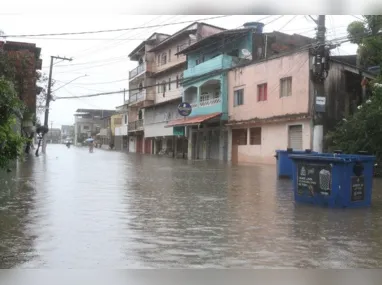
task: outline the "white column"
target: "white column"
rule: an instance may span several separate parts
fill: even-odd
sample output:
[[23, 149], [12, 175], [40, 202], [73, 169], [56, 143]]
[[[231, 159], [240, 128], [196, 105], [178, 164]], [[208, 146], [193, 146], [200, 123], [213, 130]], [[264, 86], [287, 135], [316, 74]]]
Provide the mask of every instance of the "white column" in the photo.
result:
[[225, 131], [222, 123], [220, 123], [219, 134], [219, 160], [221, 160], [221, 162], [224, 158], [224, 131]]
[[188, 160], [192, 160], [193, 153], [192, 152], [193, 148], [192, 143], [192, 131], [191, 127], [186, 127], [186, 133], [188, 137], [188, 152], [187, 157], [188, 155]]
[[227, 160], [230, 161], [232, 160], [232, 128], [230, 127], [228, 127], [228, 137], [227, 152], [228, 152], [227, 155]]
[[323, 146], [323, 126], [321, 125], [315, 125], [313, 131], [313, 151], [318, 152], [322, 152]]

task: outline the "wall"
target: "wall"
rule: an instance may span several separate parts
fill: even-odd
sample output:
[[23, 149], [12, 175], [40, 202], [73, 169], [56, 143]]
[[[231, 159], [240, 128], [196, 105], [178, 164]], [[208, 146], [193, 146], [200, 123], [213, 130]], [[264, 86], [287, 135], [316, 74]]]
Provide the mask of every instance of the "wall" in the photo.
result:
[[[186, 56], [182, 54], [178, 55], [179, 56], [175, 55], [177, 53], [177, 49], [178, 45], [183, 47], [188, 46], [189, 42], [189, 38], [188, 35], [186, 35], [178, 38], [180, 39], [175, 41], [172, 43], [167, 45], [167, 44], [161, 49], [157, 51], [155, 51], [155, 61], [154, 68], [155, 72], [159, 72], [186, 61]], [[162, 65], [161, 62], [161, 55], [166, 52], [167, 59], [167, 63]], [[171, 50], [171, 57], [169, 62], [169, 60], [169, 50]], [[160, 60], [158, 65], [158, 55], [160, 56]]]
[[[183, 72], [183, 68], [180, 68], [167, 73], [157, 77], [155, 83], [157, 85], [159, 85], [159, 93], [158, 90], [158, 86], [156, 87], [155, 94], [156, 94], [155, 99], [155, 104], [178, 98], [182, 97], [181, 77]], [[164, 81], [167, 82], [165, 96], [163, 96], [162, 88], [162, 84], [160, 84]], [[176, 81], [176, 80], [177, 75], [179, 79], [179, 85], [177, 88], [175, 80]], [[171, 84], [171, 90], [169, 90], [169, 80], [173, 81]]]
[[[306, 113], [309, 109], [309, 56], [307, 51], [278, 58], [232, 70], [228, 74], [228, 109], [230, 120], [247, 120], [255, 118], [264, 118], [295, 113]], [[292, 96], [280, 98], [280, 78], [292, 76]], [[267, 101], [257, 102], [257, 85], [267, 83], [268, 87]], [[234, 90], [244, 88], [244, 105], [233, 107], [234, 98]]]
[[[248, 33], [244, 35], [238, 35], [236, 40], [228, 43], [223, 44], [223, 40], [213, 45], [207, 44], [205, 48], [194, 52], [190, 52], [187, 56], [187, 60], [188, 68], [196, 67], [196, 61], [202, 54], [204, 57], [204, 63], [217, 55], [223, 54], [231, 51], [237, 49], [239, 50], [239, 57], [243, 58], [245, 56], [241, 52], [243, 48], [251, 51], [252, 47], [251, 35], [248, 31]], [[231, 38], [233, 35], [227, 37]]]
[[[227, 75], [228, 74], [224, 73], [219, 75], [211, 77], [208, 78], [183, 87], [185, 91], [187, 89], [185, 88], [190, 88], [192, 86], [199, 88], [206, 82], [210, 80], [220, 80], [221, 96], [222, 100], [221, 103], [215, 104], [215, 105], [200, 107], [194, 107], [190, 116], [190, 117], [194, 116], [210, 114], [212, 113], [219, 112], [223, 113], [222, 120], [224, 120], [228, 119], [227, 100]], [[200, 89], [198, 93], [199, 95], [197, 99], [198, 103], [200, 102]], [[183, 93], [183, 99], [181, 100], [185, 101], [184, 95]]]
[[180, 99], [173, 102], [169, 102], [169, 103], [150, 108], [145, 108], [145, 118], [144, 123], [145, 133], [145, 137], [166, 136], [172, 136], [173, 134], [172, 128], [164, 128], [167, 122], [181, 118], [177, 110], [177, 106], [182, 101]]
[[[250, 137], [247, 135], [247, 145], [238, 145], [238, 161], [242, 163], [258, 163], [275, 164], [276, 160], [274, 156], [277, 149], [283, 149], [285, 150], [288, 146], [288, 126], [302, 124], [303, 126], [303, 149], [311, 149], [311, 130], [310, 121], [307, 120], [303, 121], [299, 121], [284, 123], [266, 124], [262, 125], [262, 131], [261, 135], [262, 139], [262, 145], [250, 145], [249, 142]], [[231, 149], [229, 147], [229, 152]], [[233, 144], [229, 144], [230, 146]]]
[[[111, 116], [110, 126], [111, 128], [111, 132], [114, 137], [115, 134], [115, 128], [121, 126], [122, 124], [123, 115], [119, 114], [117, 115], [115, 115]], [[116, 124], [114, 119], [121, 120], [121, 123]]]
[[201, 24], [198, 32], [200, 37], [203, 38], [207, 37], [220, 32], [224, 30], [217, 27], [213, 27], [208, 25], [205, 25]]

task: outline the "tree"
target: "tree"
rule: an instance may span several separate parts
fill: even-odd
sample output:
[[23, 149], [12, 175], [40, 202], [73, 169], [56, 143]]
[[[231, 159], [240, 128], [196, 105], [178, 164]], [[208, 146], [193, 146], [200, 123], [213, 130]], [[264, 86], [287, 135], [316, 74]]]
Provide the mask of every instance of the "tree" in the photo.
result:
[[382, 162], [382, 124], [379, 122], [382, 122], [382, 84], [375, 83], [373, 89], [372, 96], [366, 102], [359, 106], [357, 111], [353, 115], [346, 118], [336, 126], [334, 130], [328, 133], [327, 138], [328, 143], [331, 149], [338, 149], [351, 154], [357, 153], [359, 151], [366, 151], [376, 156], [378, 162]]
[[10, 161], [17, 159], [21, 155], [23, 147], [27, 140], [20, 135], [20, 134], [14, 131], [17, 117], [22, 117], [22, 114], [25, 108], [22, 102], [18, 97], [13, 83], [2, 76], [0, 79], [0, 168], [3, 169], [8, 168]]
[[349, 40], [353, 43], [358, 45], [357, 55], [358, 53], [358, 67], [365, 69], [372, 66], [380, 66], [382, 63], [382, 16], [380, 15], [363, 15], [364, 21], [355, 21], [349, 24], [347, 29], [348, 35]]
[[[36, 72], [37, 84], [37, 97], [36, 101], [37, 107], [37, 112], [40, 114], [44, 112], [45, 111], [45, 107], [47, 96], [48, 85], [49, 77], [44, 73], [38, 71]], [[52, 79], [51, 86], [52, 89], [55, 84], [55, 80]]]

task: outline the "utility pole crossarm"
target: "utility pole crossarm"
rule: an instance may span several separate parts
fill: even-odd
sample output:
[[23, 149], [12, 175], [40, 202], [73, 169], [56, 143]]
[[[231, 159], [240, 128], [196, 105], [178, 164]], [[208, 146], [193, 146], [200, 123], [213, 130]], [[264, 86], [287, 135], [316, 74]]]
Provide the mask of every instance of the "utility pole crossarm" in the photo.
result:
[[52, 56], [53, 58], [58, 59], [70, 61], [74, 60], [71, 58], [69, 58], [57, 56]]

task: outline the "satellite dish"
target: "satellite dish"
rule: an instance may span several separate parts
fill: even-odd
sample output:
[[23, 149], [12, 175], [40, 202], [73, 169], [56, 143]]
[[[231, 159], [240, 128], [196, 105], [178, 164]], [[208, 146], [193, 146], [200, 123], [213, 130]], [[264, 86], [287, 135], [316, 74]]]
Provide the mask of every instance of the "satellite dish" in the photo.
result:
[[243, 54], [245, 59], [252, 59], [252, 55], [251, 52], [250, 52], [246, 49], [242, 49], [242, 54]]
[[197, 39], [195, 35], [191, 34], [189, 36], [191, 40], [196, 40]]

